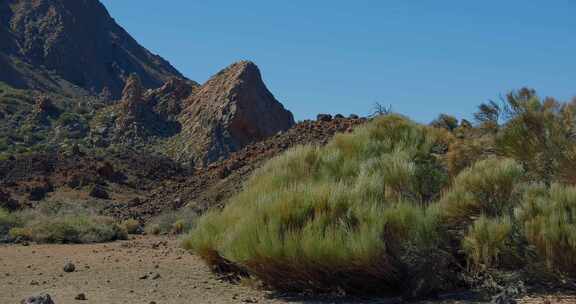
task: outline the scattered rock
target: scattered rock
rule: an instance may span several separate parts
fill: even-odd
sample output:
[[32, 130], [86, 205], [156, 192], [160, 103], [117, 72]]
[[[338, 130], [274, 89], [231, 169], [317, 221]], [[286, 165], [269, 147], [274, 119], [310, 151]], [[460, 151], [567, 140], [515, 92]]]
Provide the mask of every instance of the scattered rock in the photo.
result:
[[89, 195], [92, 197], [102, 199], [109, 199], [110, 197], [108, 193], [104, 188], [103, 186], [99, 185], [94, 185], [90, 191]]
[[76, 269], [75, 265], [73, 263], [69, 262], [68, 263], [67, 262], [63, 268], [64, 272], [69, 273], [74, 272]]
[[326, 122], [332, 121], [332, 116], [329, 114], [318, 114], [317, 117], [317, 121], [321, 121]]
[[40, 294], [40, 295], [29, 297], [21, 301], [21, 304], [55, 304], [51, 298], [50, 295], [46, 294]]
[[75, 300], [83, 301], [87, 300], [87, 298], [85, 294], [83, 293], [78, 294], [75, 298]]

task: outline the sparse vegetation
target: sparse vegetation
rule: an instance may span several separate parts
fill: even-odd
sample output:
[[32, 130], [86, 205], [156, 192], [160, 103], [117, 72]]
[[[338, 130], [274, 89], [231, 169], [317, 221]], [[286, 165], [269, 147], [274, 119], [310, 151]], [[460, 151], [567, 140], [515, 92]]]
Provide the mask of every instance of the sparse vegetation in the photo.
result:
[[151, 220], [146, 224], [145, 231], [146, 233], [154, 235], [167, 234], [175, 234], [177, 235], [185, 233], [191, 230], [195, 226], [198, 215], [197, 211], [196, 211], [191, 208], [185, 207], [176, 211], [170, 211], [163, 213]]
[[90, 243], [111, 241], [121, 239], [126, 239], [127, 233], [124, 228], [111, 218], [98, 215], [94, 209], [75, 205], [71, 203], [49, 202], [44, 202], [38, 208], [9, 213], [4, 211], [0, 211], [0, 237], [8, 240], [12, 240], [16, 239], [33, 241], [41, 243]]

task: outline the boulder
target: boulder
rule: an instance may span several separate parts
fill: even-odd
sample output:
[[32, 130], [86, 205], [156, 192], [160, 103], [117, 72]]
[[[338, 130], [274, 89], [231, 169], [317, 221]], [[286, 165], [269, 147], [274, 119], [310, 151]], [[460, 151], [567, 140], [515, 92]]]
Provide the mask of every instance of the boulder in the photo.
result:
[[13, 199], [9, 193], [0, 189], [0, 208], [5, 209], [9, 211], [14, 211], [20, 208], [20, 205], [18, 201]]
[[21, 303], [22, 304], [55, 304], [50, 295], [46, 294], [40, 294], [40, 295], [28, 297], [28, 298], [22, 300]]
[[91, 197], [102, 199], [109, 199], [110, 197], [108, 193], [104, 187], [100, 185], [94, 185], [90, 191], [89, 194]]
[[328, 114], [318, 114], [317, 117], [317, 121], [321, 121], [326, 122], [332, 121], [332, 116]]

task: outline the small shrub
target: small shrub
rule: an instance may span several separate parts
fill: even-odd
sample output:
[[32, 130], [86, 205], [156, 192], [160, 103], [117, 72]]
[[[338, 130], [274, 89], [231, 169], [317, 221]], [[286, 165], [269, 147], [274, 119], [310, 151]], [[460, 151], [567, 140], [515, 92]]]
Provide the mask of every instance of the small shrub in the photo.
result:
[[468, 257], [469, 263], [473, 269], [479, 270], [499, 266], [507, 254], [509, 255], [514, 248], [511, 245], [512, 221], [507, 217], [492, 219], [482, 216], [472, 224], [464, 238], [462, 246]]
[[509, 159], [503, 159], [491, 158], [476, 163], [472, 166], [462, 171], [455, 179], [452, 188], [445, 194], [440, 203], [445, 223], [454, 228], [466, 226], [482, 215], [493, 217], [510, 214], [517, 203], [519, 199], [515, 189], [520, 182], [523, 175], [523, 170], [521, 166], [513, 160]]
[[8, 234], [11, 229], [19, 225], [20, 223], [19, 219], [18, 219], [14, 213], [10, 213], [4, 209], [0, 208], [0, 239], [5, 238]]
[[159, 224], [152, 224], [146, 226], [146, 230], [145, 230], [147, 234], [156, 235], [160, 235], [162, 232], [162, 230]]
[[155, 235], [166, 234], [182, 234], [187, 232], [193, 228], [195, 224], [197, 216], [197, 212], [191, 208], [185, 207], [179, 210], [166, 212], [161, 214], [147, 223], [145, 229], [146, 233]]
[[140, 222], [137, 220], [133, 219], [129, 219], [124, 221], [123, 221], [121, 225], [128, 234], [136, 234], [140, 233]]
[[524, 235], [528, 241], [535, 249], [541, 260], [545, 261], [549, 270], [561, 272], [574, 276], [576, 275], [576, 187], [555, 184], [548, 190], [543, 187], [534, 189], [525, 193], [522, 205], [517, 208], [516, 214], [523, 227]]
[[10, 228], [9, 234], [10, 238], [14, 240], [18, 239], [27, 240], [32, 240], [33, 238], [33, 233], [31, 229], [29, 228], [22, 228], [16, 227], [11, 229]]

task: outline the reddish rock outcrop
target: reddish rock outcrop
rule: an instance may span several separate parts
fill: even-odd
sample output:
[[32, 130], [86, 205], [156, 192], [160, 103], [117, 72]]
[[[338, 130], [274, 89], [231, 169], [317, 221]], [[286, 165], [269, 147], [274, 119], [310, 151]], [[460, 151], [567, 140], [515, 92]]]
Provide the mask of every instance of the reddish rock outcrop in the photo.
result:
[[182, 133], [178, 137], [175, 145], [179, 146], [176, 157], [181, 160], [188, 159], [193, 159], [202, 164], [207, 164], [223, 158], [249, 144], [267, 138], [281, 131], [285, 131], [294, 125], [294, 120], [291, 112], [287, 110], [275, 98], [265, 85], [258, 68], [254, 63], [247, 61], [242, 61], [228, 67], [214, 76], [195, 94], [185, 102], [189, 105], [184, 111], [180, 121], [183, 127]]

